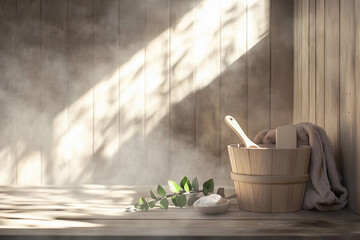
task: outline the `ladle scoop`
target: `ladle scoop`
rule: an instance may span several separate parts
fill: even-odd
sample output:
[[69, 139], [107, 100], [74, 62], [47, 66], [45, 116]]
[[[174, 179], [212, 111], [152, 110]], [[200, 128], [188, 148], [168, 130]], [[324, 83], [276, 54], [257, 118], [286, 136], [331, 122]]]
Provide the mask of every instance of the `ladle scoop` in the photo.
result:
[[238, 123], [232, 116], [228, 115], [227, 115], [224, 120], [225, 120], [226, 124], [237, 134], [244, 144], [245, 144], [246, 148], [260, 148], [260, 147], [251, 141], [247, 136]]

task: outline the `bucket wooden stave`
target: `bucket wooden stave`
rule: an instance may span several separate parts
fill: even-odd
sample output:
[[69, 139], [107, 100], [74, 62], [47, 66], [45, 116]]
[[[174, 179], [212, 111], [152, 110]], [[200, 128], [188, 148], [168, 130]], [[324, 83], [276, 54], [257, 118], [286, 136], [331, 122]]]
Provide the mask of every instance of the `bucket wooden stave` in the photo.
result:
[[307, 181], [309, 177], [308, 174], [308, 168], [311, 148], [308, 146], [304, 146], [294, 149], [278, 149], [273, 146], [263, 146], [259, 149], [251, 148], [246, 148], [238, 144], [231, 144], [228, 148], [232, 171], [231, 176], [234, 182], [239, 208], [244, 210], [258, 212], [289, 212], [301, 210]]

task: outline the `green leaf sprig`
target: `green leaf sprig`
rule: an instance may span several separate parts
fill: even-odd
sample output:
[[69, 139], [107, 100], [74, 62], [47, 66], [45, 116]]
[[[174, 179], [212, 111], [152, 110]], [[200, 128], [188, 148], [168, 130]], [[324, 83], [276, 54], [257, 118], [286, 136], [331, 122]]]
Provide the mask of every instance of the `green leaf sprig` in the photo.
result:
[[[202, 193], [206, 196], [214, 192], [214, 182], [212, 178], [208, 180], [202, 185], [203, 189], [199, 190], [199, 183], [197, 177], [196, 177], [191, 181], [185, 176], [178, 185], [175, 181], [169, 180], [168, 183], [171, 193], [167, 194], [163, 187], [160, 185], [158, 185], [157, 190], [157, 195], [154, 191], [150, 190], [150, 194], [151, 200], [147, 200], [143, 197], [140, 197], [139, 201], [134, 204], [135, 208], [140, 210], [147, 211], [151, 208], [159, 207], [163, 209], [168, 209], [169, 205], [169, 198], [175, 206], [182, 208], [187, 204], [188, 206], [192, 206], [196, 200], [200, 198], [198, 195]], [[189, 196], [187, 200], [187, 196]]]

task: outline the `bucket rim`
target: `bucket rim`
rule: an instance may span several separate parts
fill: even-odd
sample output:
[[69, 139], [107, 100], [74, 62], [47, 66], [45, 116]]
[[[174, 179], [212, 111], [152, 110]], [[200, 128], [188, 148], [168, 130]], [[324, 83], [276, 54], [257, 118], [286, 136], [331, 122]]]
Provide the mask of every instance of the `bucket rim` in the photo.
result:
[[307, 145], [300, 145], [296, 147], [298, 148], [276, 148], [276, 145], [271, 145], [259, 144], [257, 145], [261, 148], [246, 148], [244, 144], [230, 144], [226, 147], [230, 148], [239, 149], [250, 149], [255, 151], [268, 150], [289, 150], [306, 149], [311, 149], [311, 146]]

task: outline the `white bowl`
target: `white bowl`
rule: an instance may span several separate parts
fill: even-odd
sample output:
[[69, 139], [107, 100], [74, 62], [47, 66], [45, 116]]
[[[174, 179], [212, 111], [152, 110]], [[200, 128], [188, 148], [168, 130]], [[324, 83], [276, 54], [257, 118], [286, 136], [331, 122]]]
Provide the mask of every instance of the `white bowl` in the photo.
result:
[[225, 212], [229, 209], [230, 205], [230, 200], [223, 198], [222, 198], [220, 202], [221, 203], [215, 204], [217, 205], [207, 207], [201, 206], [200, 207], [198, 202], [195, 202], [194, 204], [194, 209], [199, 212], [204, 214], [209, 215], [220, 214]]

